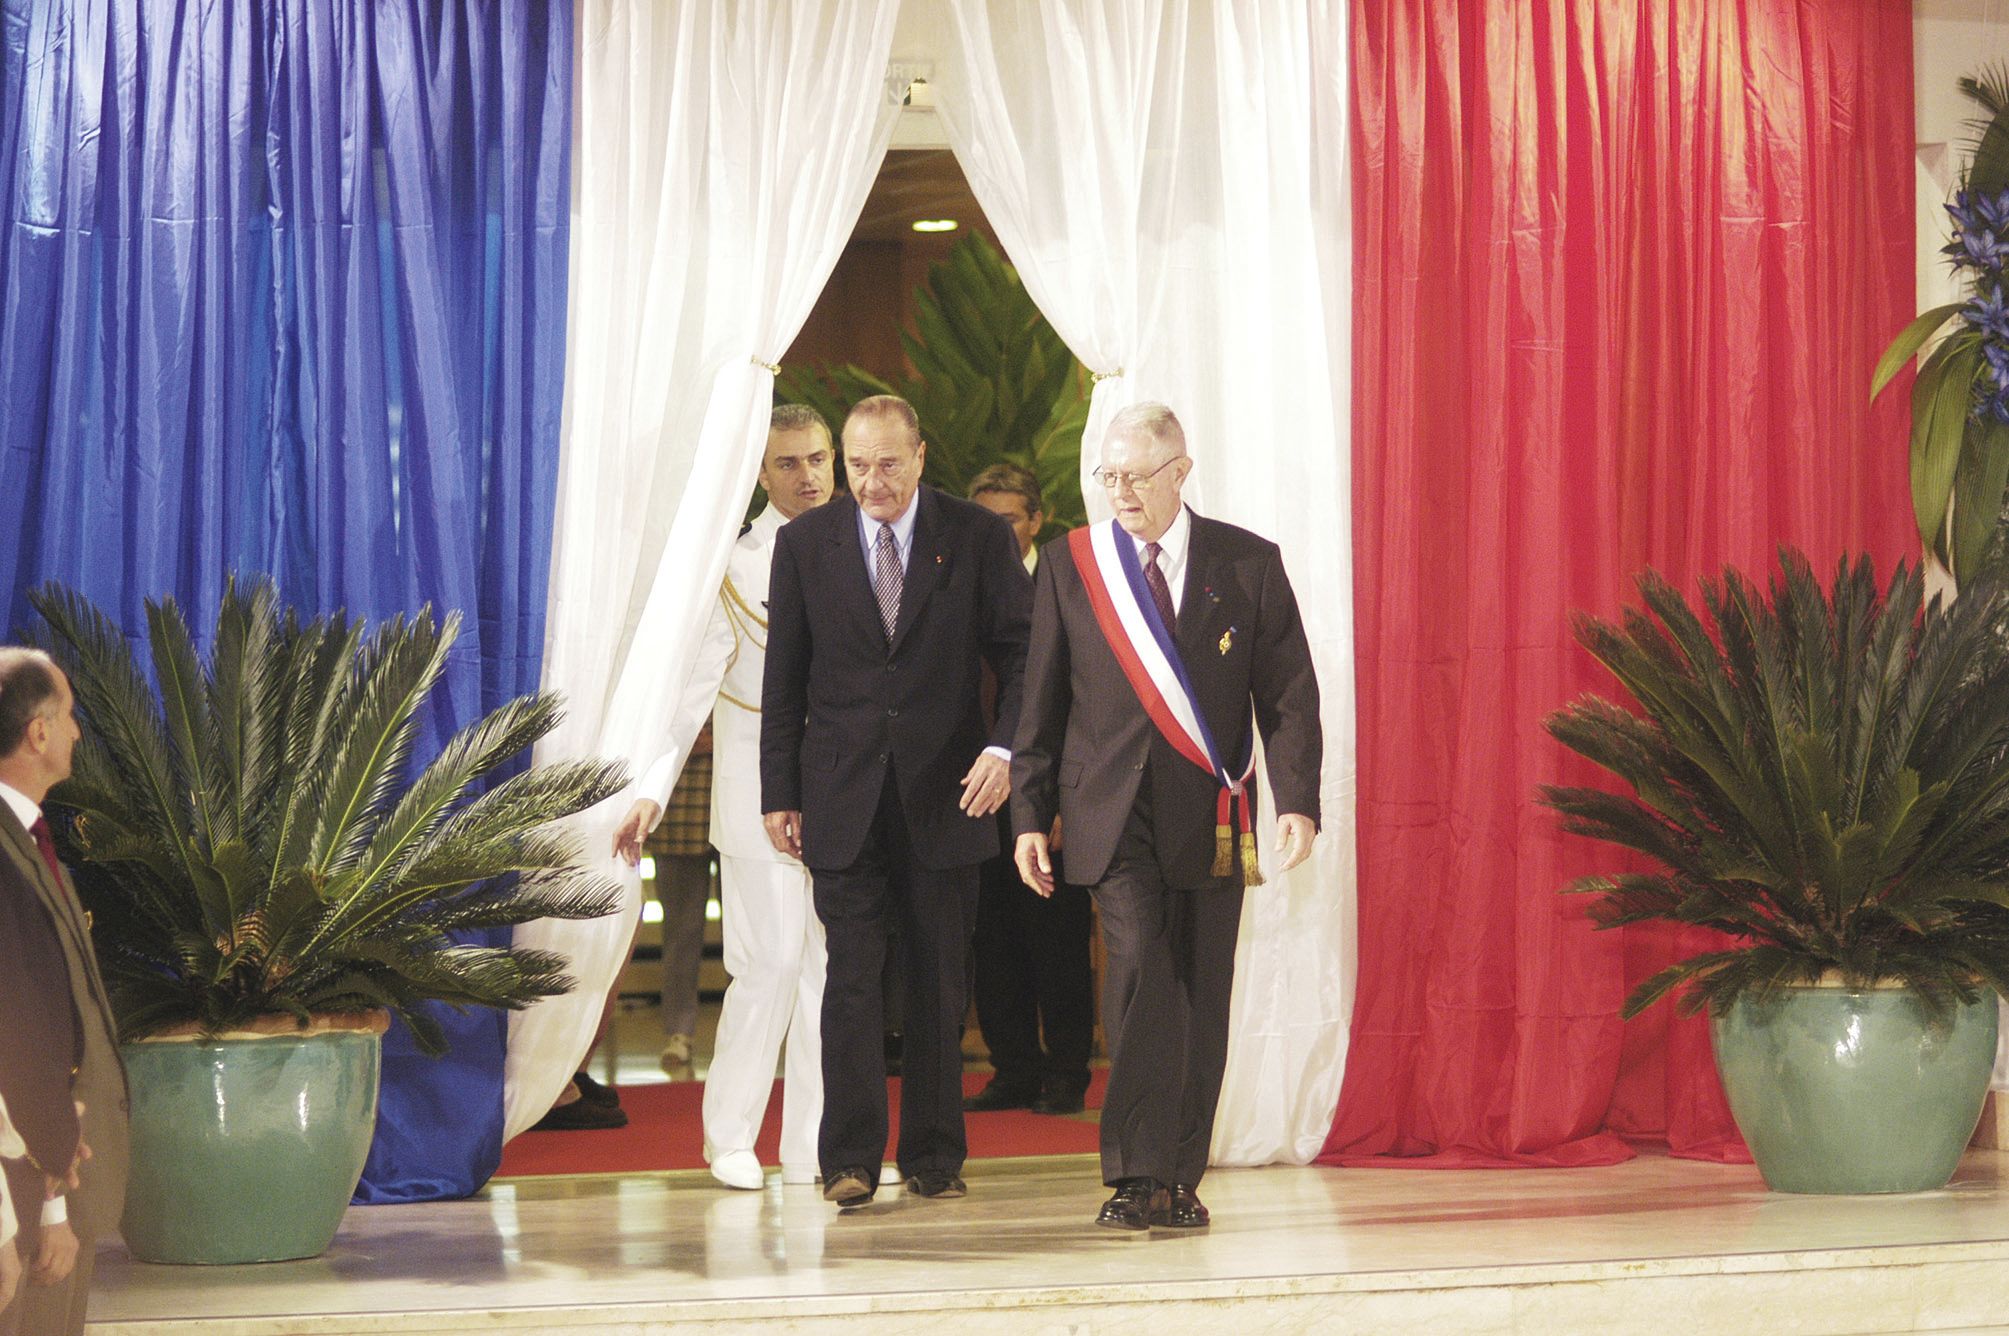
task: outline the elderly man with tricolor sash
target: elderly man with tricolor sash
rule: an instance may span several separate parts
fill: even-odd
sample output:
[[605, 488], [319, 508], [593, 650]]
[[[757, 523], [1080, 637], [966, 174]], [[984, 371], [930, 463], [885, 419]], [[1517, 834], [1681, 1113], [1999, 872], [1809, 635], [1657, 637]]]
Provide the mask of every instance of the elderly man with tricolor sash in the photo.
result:
[[[1097, 1223], [1123, 1229], [1203, 1227], [1210, 1217], [1199, 1196], [1225, 1063], [1235, 950], [1244, 887], [1262, 882], [1254, 836], [1254, 740], [1260, 734], [1279, 821], [1280, 871], [1304, 860], [1317, 830], [1322, 743], [1316, 678], [1299, 612], [1276, 545], [1242, 529], [1195, 515], [1181, 503], [1181, 489], [1193, 466], [1178, 419], [1162, 404], [1139, 404], [1114, 417], [1096, 476], [1110, 495], [1115, 519], [1081, 528], [1048, 548], [1037, 573], [1031, 639], [1012, 767], [1012, 808], [1019, 873], [1038, 894], [1051, 895], [1060, 856], [1067, 882], [1091, 886], [1107, 952], [1102, 1017], [1113, 1063], [1101, 1118], [1101, 1169], [1112, 1194]], [[1066, 832], [1064, 851], [1049, 851], [1046, 837], [1057, 811]]]

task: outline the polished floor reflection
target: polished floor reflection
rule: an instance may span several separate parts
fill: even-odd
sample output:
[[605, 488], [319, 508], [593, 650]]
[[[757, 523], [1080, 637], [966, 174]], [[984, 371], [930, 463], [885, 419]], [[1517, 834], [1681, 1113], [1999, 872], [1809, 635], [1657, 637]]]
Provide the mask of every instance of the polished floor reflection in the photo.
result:
[[[781, 1322], [780, 1330], [826, 1330], [848, 1317], [872, 1317], [877, 1330], [919, 1330], [956, 1312], [956, 1329], [1129, 1331], [1131, 1317], [1160, 1332], [1220, 1319], [1207, 1302], [1262, 1300], [1256, 1330], [1301, 1330], [1306, 1306], [1379, 1326], [1399, 1298], [1405, 1327], [1528, 1331], [1574, 1282], [1588, 1301], [1619, 1282], [1707, 1280], [1709, 1291], [1654, 1302], [1726, 1303], [1730, 1278], [1777, 1287], [1817, 1269], [1859, 1324], [1831, 1328], [1795, 1298], [1796, 1330], [1900, 1330], [1922, 1323], [1929, 1267], [1973, 1265], [2009, 1278], [2009, 1212], [2000, 1153], [1972, 1152], [1949, 1189], [1898, 1198], [1795, 1198], [1767, 1192], [1753, 1169], [1645, 1157], [1607, 1169], [1469, 1172], [1271, 1168], [1212, 1172], [1203, 1189], [1216, 1221], [1204, 1234], [1121, 1235], [1090, 1223], [1103, 1196], [1091, 1156], [972, 1163], [967, 1199], [926, 1202], [888, 1188], [872, 1206], [840, 1217], [811, 1186], [730, 1193], [697, 1173], [502, 1181], [468, 1202], [351, 1209], [333, 1249], [319, 1260], [249, 1267], [173, 1268], [133, 1264], [115, 1247], [102, 1253], [92, 1316], [112, 1334], [173, 1332], [177, 1320], [202, 1319], [205, 1333], [515, 1329], [640, 1332], [743, 1315]], [[2009, 1314], [1999, 1306], [1968, 1325], [1982, 1327]], [[1551, 1312], [1549, 1330], [1575, 1328], [1574, 1319]], [[1001, 1325], [1000, 1311], [1017, 1306], [1021, 1325]], [[1665, 1312], [1635, 1314], [1648, 1326], [1669, 1320]]]

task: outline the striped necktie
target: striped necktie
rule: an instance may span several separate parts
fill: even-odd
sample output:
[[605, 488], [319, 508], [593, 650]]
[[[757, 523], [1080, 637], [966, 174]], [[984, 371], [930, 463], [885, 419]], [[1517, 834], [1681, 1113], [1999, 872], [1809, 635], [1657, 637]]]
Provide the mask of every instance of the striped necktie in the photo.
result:
[[903, 573], [891, 525], [882, 523], [875, 542], [875, 565], [874, 588], [885, 633], [890, 641], [896, 628], [903, 581]]

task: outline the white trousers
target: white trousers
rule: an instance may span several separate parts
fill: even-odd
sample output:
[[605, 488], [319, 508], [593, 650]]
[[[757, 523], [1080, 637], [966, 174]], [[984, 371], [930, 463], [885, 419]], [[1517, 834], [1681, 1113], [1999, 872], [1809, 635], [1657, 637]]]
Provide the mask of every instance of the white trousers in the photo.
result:
[[766, 1110], [779, 1058], [786, 1049], [780, 1153], [782, 1166], [814, 1173], [823, 1100], [819, 1025], [826, 966], [824, 930], [813, 909], [810, 873], [800, 865], [720, 855], [723, 962], [729, 975], [712, 1058], [704, 1088], [702, 1110], [707, 1160], [735, 1150], [752, 1150]]

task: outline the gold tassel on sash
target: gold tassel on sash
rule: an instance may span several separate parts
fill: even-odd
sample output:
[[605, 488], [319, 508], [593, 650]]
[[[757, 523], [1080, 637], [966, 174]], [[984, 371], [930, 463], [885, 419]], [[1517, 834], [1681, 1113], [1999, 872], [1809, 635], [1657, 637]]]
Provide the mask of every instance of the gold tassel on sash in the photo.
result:
[[1264, 880], [1260, 870], [1253, 817], [1251, 810], [1249, 790], [1245, 785], [1240, 795], [1240, 832], [1239, 841], [1244, 887], [1263, 886]]
[[1227, 877], [1235, 872], [1237, 848], [1243, 885], [1249, 887], [1263, 885], [1247, 790], [1246, 786], [1239, 796], [1224, 788], [1220, 790], [1217, 807], [1215, 856], [1210, 874], [1216, 877]]

